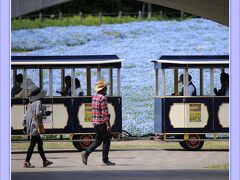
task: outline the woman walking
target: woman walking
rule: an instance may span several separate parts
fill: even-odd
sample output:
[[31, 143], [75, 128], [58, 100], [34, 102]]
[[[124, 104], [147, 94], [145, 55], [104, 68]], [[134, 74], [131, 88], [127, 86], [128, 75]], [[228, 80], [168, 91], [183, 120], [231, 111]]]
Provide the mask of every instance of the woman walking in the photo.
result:
[[46, 167], [52, 164], [54, 162], [49, 161], [46, 159], [43, 147], [43, 142], [40, 135], [39, 128], [41, 124], [43, 119], [45, 116], [49, 116], [51, 114], [51, 110], [46, 112], [45, 107], [44, 109], [40, 100], [46, 96], [46, 90], [41, 90], [41, 89], [37, 87], [32, 90], [29, 100], [29, 104], [27, 107], [26, 113], [24, 117], [23, 125], [25, 130], [27, 134], [31, 136], [31, 141], [28, 149], [26, 158], [24, 163], [24, 167], [27, 168], [32, 168], [36, 167], [34, 166], [30, 163], [31, 156], [32, 156], [35, 145], [38, 144], [38, 152], [40, 155], [43, 161], [43, 167]]

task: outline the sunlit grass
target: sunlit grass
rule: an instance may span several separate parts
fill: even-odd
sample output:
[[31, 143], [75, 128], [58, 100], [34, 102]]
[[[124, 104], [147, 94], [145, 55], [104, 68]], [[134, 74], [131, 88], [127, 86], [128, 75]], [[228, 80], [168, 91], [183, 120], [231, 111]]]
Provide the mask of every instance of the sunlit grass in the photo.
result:
[[[12, 30], [26, 29], [30, 29], [41, 28], [52, 26], [71, 26], [84, 25], [89, 26], [105, 24], [118, 24], [131, 22], [138, 21], [156, 21], [175, 20], [179, 20], [179, 18], [174, 18], [164, 17], [158, 16], [150, 18], [145, 18], [137, 19], [136, 17], [130, 16], [122, 16], [121, 18], [117, 17], [103, 16], [102, 18], [102, 22], [101, 22], [99, 17], [95, 16], [89, 16], [83, 17], [82, 22], [81, 21], [79, 16], [74, 16], [70, 17], [64, 17], [61, 21], [60, 19], [56, 19], [44, 18], [42, 22], [38, 19], [27, 19], [29, 18], [21, 19], [13, 19], [11, 22], [11, 26]], [[190, 17], [185, 18], [189, 20]]]
[[204, 168], [213, 169], [222, 169], [220, 170], [224, 169], [222, 170], [228, 170], [229, 168], [229, 164], [225, 164], [221, 165], [215, 165], [206, 167]]

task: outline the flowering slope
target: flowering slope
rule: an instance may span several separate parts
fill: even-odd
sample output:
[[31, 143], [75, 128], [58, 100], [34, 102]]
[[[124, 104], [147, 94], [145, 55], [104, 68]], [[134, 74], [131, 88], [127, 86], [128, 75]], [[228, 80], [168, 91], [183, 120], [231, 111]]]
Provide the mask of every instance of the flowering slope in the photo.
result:
[[[193, 19], [180, 22], [175, 21], [153, 22], [137, 22], [122, 24], [94, 26], [49, 27], [44, 29], [24, 30], [12, 31], [12, 49], [19, 49], [27, 52], [21, 53], [12, 53], [15, 55], [87, 55], [94, 54], [98, 55], [105, 54], [115, 54], [126, 60], [122, 66], [122, 85], [123, 107], [123, 129], [137, 135], [153, 132], [153, 121], [154, 115], [153, 108], [154, 86], [154, 72], [153, 65], [150, 61], [158, 58], [162, 55], [221, 55], [228, 54], [229, 42], [229, 28], [208, 20], [200, 19]], [[167, 75], [167, 93], [170, 94], [172, 90], [170, 86], [173, 78], [170, 71]], [[189, 71], [195, 79], [198, 77], [198, 71]], [[216, 83], [219, 87], [219, 80], [217, 76]], [[204, 78], [208, 79], [207, 74]], [[82, 84], [83, 88], [86, 85]]]

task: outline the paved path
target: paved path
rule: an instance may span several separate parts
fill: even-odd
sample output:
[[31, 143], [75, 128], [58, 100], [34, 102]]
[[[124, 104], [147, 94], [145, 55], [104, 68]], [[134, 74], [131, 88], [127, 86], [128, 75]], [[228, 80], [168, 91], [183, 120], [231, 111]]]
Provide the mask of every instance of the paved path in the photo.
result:
[[118, 180], [122, 179], [127, 180], [146, 180], [150, 179], [173, 180], [177, 179], [178, 180], [228, 180], [229, 175], [227, 170], [217, 170], [207, 169], [206, 167], [214, 165], [219, 165], [228, 163], [228, 151], [204, 151], [192, 152], [177, 150], [176, 151], [172, 150], [153, 149], [153, 150], [148, 149], [144, 150], [116, 150], [110, 152], [110, 159], [118, 164], [115, 166], [101, 166], [101, 152], [97, 151], [90, 155], [87, 167], [81, 163], [81, 153], [76, 151], [60, 152], [47, 152], [46, 155], [48, 159], [54, 162], [54, 164], [47, 168], [42, 168], [40, 158], [38, 154], [34, 153], [32, 157], [31, 163], [37, 167], [31, 169], [21, 168], [25, 157], [25, 153], [12, 153], [12, 180], [56, 180], [72, 180], [76, 179], [93, 180], [102, 180], [100, 179], [109, 180]]

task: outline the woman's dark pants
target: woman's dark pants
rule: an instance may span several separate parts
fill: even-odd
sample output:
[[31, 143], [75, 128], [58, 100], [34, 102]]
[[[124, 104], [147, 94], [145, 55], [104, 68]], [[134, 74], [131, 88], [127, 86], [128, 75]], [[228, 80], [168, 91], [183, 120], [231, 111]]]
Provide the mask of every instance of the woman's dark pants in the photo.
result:
[[25, 161], [28, 162], [29, 162], [33, 153], [34, 148], [37, 142], [38, 146], [38, 151], [43, 161], [47, 161], [43, 148], [43, 142], [40, 136], [41, 135], [36, 135], [38, 136], [31, 136], [31, 141], [27, 152], [27, 156]]
[[110, 142], [111, 136], [110, 132], [107, 131], [107, 126], [104, 122], [104, 124], [102, 124], [94, 126], [94, 130], [96, 134], [96, 141], [92, 143], [88, 149], [86, 150], [86, 154], [89, 155], [91, 153], [99, 146], [103, 143], [102, 152], [102, 154], [103, 162], [107, 162], [109, 158], [108, 157], [109, 150], [110, 146]]

